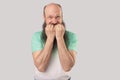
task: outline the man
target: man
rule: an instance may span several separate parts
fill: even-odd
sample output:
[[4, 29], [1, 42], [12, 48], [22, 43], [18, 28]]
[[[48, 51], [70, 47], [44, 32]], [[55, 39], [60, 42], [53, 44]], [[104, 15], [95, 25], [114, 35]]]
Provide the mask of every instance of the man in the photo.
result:
[[77, 39], [75, 34], [69, 31], [66, 31], [65, 29], [65, 25], [63, 21], [63, 18], [62, 9], [60, 5], [55, 3], [49, 3], [51, 4], [47, 4], [44, 8], [43, 15], [44, 13], [44, 21], [45, 21], [43, 25], [43, 30], [38, 32], [35, 32], [32, 38], [32, 52], [35, 68], [35, 77], [34, 75], [35, 80], [70, 80], [69, 72], [74, 65], [75, 63], [76, 47], [77, 43]]

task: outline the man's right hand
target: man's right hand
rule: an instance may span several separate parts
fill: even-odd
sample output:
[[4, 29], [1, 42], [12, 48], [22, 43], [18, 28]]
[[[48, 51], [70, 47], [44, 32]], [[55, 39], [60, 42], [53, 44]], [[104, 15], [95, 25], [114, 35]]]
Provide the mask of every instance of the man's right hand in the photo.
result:
[[47, 38], [49, 38], [54, 39], [55, 37], [55, 30], [53, 25], [50, 24], [46, 26], [45, 31]]
[[37, 68], [40, 72], [45, 72], [47, 68], [51, 57], [53, 45], [53, 43], [55, 36], [55, 32], [53, 26], [54, 25], [47, 25], [45, 29], [45, 33], [47, 37], [46, 42], [43, 49], [42, 50], [38, 50], [33, 53], [33, 55], [34, 63]]

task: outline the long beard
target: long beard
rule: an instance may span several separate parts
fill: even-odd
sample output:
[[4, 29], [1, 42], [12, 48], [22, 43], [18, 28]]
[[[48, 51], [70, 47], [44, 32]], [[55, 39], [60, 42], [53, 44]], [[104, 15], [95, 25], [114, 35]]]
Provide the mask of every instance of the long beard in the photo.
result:
[[[46, 42], [47, 37], [45, 31], [45, 27], [47, 26], [45, 22], [44, 22], [42, 26], [43, 29], [42, 33], [42, 37], [45, 42]], [[57, 41], [55, 37], [53, 44], [53, 49], [55, 49], [57, 45]], [[67, 35], [66, 37], [66, 33], [65, 31], [64, 38], [64, 39], [66, 43]], [[65, 27], [65, 23], [64, 22], [60, 23]], [[56, 25], [58, 24], [51, 24], [55, 26]]]

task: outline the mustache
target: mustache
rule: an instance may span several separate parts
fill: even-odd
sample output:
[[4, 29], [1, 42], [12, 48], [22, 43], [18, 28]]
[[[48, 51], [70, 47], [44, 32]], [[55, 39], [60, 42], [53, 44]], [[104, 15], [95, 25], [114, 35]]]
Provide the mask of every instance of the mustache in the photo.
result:
[[57, 25], [61, 23], [50, 23], [50, 25], [56, 26]]
[[[65, 22], [64, 24], [64, 20], [62, 23], [57, 22], [59, 23], [48, 23], [53, 25], [54, 25], [54, 26], [58, 24], [62, 24], [65, 28], [66, 27]], [[44, 22], [42, 26], [43, 30], [43, 33], [45, 33], [45, 28], [47, 25], [45, 21]]]

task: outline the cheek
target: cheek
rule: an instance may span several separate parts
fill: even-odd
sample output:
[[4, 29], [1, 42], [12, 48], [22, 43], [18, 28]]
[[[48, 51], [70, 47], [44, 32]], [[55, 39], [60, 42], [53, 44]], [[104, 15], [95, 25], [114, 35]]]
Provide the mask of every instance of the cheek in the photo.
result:
[[62, 20], [57, 21], [60, 23], [62, 23]]
[[61, 24], [63, 20], [61, 19], [59, 19], [59, 21]]
[[51, 21], [52, 20], [46, 20], [46, 24], [49, 24]]

